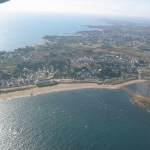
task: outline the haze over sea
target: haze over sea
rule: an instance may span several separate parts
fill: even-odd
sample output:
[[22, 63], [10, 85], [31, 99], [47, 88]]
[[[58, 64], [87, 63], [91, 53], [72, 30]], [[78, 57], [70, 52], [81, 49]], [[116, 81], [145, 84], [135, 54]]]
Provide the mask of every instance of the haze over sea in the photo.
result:
[[27, 46], [43, 43], [42, 37], [46, 35], [66, 35], [62, 33], [72, 33], [78, 31], [85, 30], [89, 30], [88, 28], [82, 27], [80, 26], [91, 25], [107, 25], [103, 22], [93, 20], [93, 18], [108, 19], [113, 19], [129, 21], [133, 21], [141, 23], [150, 23], [150, 19], [142, 18], [117, 17], [99, 16], [94, 16], [71, 14], [65, 14], [47, 13], [43, 13], [35, 12], [37, 13], [25, 12], [6, 12], [1, 15], [0, 16], [0, 51], [11, 51], [19, 47]]

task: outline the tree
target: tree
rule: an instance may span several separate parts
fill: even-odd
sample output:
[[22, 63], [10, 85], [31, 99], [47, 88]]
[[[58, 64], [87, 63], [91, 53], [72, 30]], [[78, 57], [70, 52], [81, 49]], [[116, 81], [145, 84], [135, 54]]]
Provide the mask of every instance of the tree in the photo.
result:
[[0, 77], [0, 79], [7, 80], [9, 80], [11, 77], [11, 75], [7, 73], [3, 73]]
[[13, 73], [13, 77], [18, 78], [20, 76], [21, 70], [17, 68], [11, 73]]
[[45, 74], [46, 78], [48, 76], [48, 72], [46, 72]]

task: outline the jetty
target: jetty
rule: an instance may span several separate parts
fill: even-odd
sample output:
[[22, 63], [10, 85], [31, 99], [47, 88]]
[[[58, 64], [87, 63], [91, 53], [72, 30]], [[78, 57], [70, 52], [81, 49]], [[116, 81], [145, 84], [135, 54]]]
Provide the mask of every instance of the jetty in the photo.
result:
[[123, 86], [122, 89], [131, 95], [132, 95], [131, 102], [136, 105], [144, 107], [148, 107], [148, 110], [150, 110], [150, 97], [148, 96], [138, 94], [129, 89], [127, 86]]

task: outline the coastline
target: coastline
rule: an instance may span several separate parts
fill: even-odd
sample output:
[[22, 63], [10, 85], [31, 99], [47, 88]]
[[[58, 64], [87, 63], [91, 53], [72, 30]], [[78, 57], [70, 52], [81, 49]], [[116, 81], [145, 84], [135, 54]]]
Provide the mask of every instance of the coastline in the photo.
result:
[[[11, 99], [15, 98], [20, 97], [32, 96], [46, 93], [62, 91], [72, 90], [79, 89], [85, 89], [89, 88], [102, 89], [110, 89], [112, 90], [123, 89], [123, 87], [136, 83], [139, 83], [147, 81], [145, 80], [133, 80], [131, 81], [119, 84], [113, 85], [103, 84], [99, 85], [95, 83], [85, 83], [69, 84], [59, 84], [55, 86], [44, 87], [40, 88], [35, 86], [29, 86], [25, 88], [20, 88], [4, 89], [0, 90], [5, 92], [3, 93], [1, 93], [0, 96], [0, 100], [4, 100]], [[130, 92], [129, 94], [131, 94]]]
[[150, 112], [150, 97], [148, 96], [141, 95], [136, 93], [131, 90], [126, 86], [122, 87], [122, 89], [131, 95], [132, 95], [132, 98], [130, 99], [133, 104], [141, 107], [147, 107], [147, 111]]

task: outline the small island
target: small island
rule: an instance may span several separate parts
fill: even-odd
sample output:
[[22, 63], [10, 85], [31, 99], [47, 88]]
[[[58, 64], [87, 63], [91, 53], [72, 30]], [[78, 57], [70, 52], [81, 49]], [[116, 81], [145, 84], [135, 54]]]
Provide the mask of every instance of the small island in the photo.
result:
[[[60, 36], [56, 35], [47, 35], [42, 38], [46, 41], [43, 44], [31, 46], [22, 47], [9, 52], [0, 52], [0, 99], [4, 99], [13, 97], [17, 97], [15, 95], [21, 96], [19, 92], [26, 93], [21, 95], [27, 95], [33, 96], [37, 94], [52, 91], [72, 89], [83, 88], [104, 88], [117, 89], [121, 88], [133, 96], [132, 102], [144, 106], [150, 106], [150, 98], [142, 96], [141, 97], [134, 93], [125, 86], [133, 83], [146, 81], [149, 82], [150, 78], [150, 25], [144, 24], [140, 24], [131, 22], [107, 20], [99, 20], [107, 23], [107, 26], [91, 26], [87, 25], [87, 31], [78, 31], [72, 34]], [[18, 93], [13, 95], [16, 92]]]

